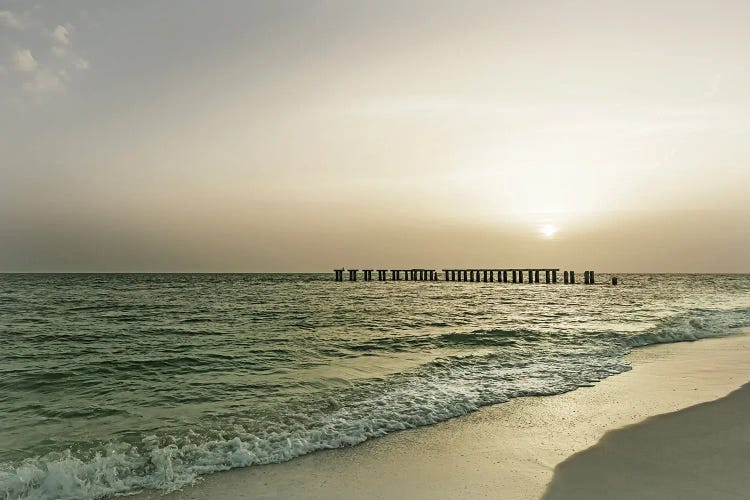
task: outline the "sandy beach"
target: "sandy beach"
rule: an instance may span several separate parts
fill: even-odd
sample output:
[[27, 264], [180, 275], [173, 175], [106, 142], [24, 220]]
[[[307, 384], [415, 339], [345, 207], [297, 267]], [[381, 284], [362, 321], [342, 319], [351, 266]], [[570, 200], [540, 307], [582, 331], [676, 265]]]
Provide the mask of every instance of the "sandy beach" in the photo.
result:
[[[742, 334], [724, 338], [652, 346], [636, 350], [628, 356], [632, 370], [562, 395], [517, 399], [432, 426], [395, 433], [355, 447], [318, 452], [284, 463], [216, 473], [195, 485], [165, 497], [174, 499], [229, 498], [497, 498], [509, 499], [547, 498], [598, 498], [605, 487], [609, 497], [633, 498], [639, 485], [661, 499], [673, 484], [705, 484], [703, 489], [682, 488], [681, 493], [696, 492], [697, 497], [730, 497], [739, 487], [750, 487], [750, 481], [740, 473], [746, 462], [734, 462], [733, 474], [715, 476], [739, 455], [747, 456], [749, 431], [738, 425], [745, 420], [750, 392], [747, 388], [715, 403], [694, 406], [723, 398], [750, 381], [750, 336], [746, 329]], [[694, 463], [695, 450], [704, 450], [704, 462]], [[139, 498], [166, 498], [158, 493], [142, 493]], [[669, 460], [669, 473], [654, 465]], [[585, 478], [591, 478], [584, 489], [578, 489]]]

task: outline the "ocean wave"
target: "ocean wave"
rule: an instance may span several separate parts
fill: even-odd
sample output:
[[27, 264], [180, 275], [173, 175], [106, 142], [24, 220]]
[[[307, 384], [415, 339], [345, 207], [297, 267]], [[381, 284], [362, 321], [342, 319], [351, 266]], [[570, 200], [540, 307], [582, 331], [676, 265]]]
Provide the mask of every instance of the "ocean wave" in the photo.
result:
[[657, 325], [646, 331], [624, 337], [629, 347], [640, 347], [654, 344], [687, 341], [693, 341], [708, 338], [721, 337], [729, 335], [736, 329], [750, 326], [750, 309], [743, 308], [732, 310], [717, 310], [695, 309], [685, 313], [662, 319]]
[[673, 342], [728, 335], [733, 329], [750, 325], [750, 309], [722, 311], [696, 309], [687, 313], [666, 318], [643, 332], [592, 333], [590, 344], [581, 346], [562, 342], [557, 350], [516, 351], [513, 344], [519, 339], [540, 337], [539, 333], [491, 329], [440, 335], [429, 340], [434, 345], [487, 345], [501, 348], [487, 354], [443, 357], [384, 380], [368, 381], [345, 391], [329, 392], [313, 403], [307, 402], [274, 420], [253, 424], [240, 420], [187, 430], [184, 435], [148, 435], [136, 443], [114, 442], [98, 445], [86, 451], [72, 450], [26, 459], [19, 463], [0, 464], [0, 496], [10, 499], [95, 498], [147, 489], [174, 491], [192, 483], [203, 474], [246, 466], [282, 462], [317, 450], [349, 446], [396, 431], [435, 423], [472, 412], [482, 406], [504, 402], [516, 397], [560, 394], [630, 369], [623, 356], [632, 348], [656, 343]]

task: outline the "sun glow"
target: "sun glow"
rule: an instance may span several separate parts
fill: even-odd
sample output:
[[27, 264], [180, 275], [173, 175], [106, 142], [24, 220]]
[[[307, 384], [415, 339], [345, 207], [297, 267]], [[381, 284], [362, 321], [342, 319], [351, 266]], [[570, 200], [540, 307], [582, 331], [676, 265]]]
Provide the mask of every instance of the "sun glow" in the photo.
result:
[[548, 238], [553, 238], [559, 229], [554, 225], [550, 224], [545, 224], [539, 227], [539, 232], [543, 237]]

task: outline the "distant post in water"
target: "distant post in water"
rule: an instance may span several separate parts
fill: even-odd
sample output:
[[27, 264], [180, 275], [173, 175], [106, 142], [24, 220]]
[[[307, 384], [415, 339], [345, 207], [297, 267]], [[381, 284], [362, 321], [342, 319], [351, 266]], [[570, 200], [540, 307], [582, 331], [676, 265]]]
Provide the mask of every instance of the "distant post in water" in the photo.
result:
[[508, 274], [507, 270], [504, 270], [503, 273], [503, 282], [506, 283], [508, 282]]
[[593, 270], [591, 271], [589, 271], [589, 284], [594, 284], [595, 282], [595, 274]]
[[[489, 280], [490, 282], [494, 282], [494, 271], [490, 270], [492, 271], [489, 271]], [[498, 279], [499, 281], [499, 276]]]
[[552, 282], [556, 284], [557, 282], [557, 270], [552, 270]]
[[571, 284], [575, 284], [576, 283], [575, 278], [575, 272], [571, 270], [570, 273], [570, 282]]
[[545, 283], [549, 284], [550, 282], [550, 272], [549, 270], [545, 270]]
[[349, 272], [349, 280], [352, 281], [356, 281], [357, 279], [357, 271], [359, 270], [350, 269]]
[[564, 283], [565, 284], [569, 284], [569, 273], [568, 271], [564, 271], [563, 275]]
[[343, 274], [344, 270], [343, 268], [341, 269], [334, 269], [335, 275], [335, 281], [343, 281]]
[[532, 270], [528, 270], [528, 279], [529, 283], [534, 283], [533, 275], [533, 271]]
[[584, 274], [584, 284], [588, 285], [589, 283], [590, 285], [590, 273], [589, 271], [585, 271]]
[[540, 274], [539, 270], [535, 270], [534, 273], [534, 281], [535, 283], [539, 283], [540, 279]]
[[618, 283], [618, 278], [615, 276], [613, 276], [611, 282], [612, 280], [612, 285], [617, 285]]

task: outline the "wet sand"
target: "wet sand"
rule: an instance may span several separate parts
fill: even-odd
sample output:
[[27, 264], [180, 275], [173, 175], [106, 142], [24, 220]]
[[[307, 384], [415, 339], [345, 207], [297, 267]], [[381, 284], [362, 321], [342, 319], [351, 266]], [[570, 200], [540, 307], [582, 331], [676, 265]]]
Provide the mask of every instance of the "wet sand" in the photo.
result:
[[[427, 427], [399, 432], [349, 448], [318, 452], [281, 464], [245, 468], [211, 475], [194, 486], [167, 496], [174, 499], [301, 498], [315, 499], [380, 498], [491, 498], [514, 499], [541, 498], [555, 475], [549, 498], [577, 498], [577, 492], [570, 496], [572, 481], [582, 482], [581, 476], [604, 475], [602, 468], [614, 475], [621, 473], [622, 464], [611, 460], [586, 473], [592, 462], [585, 453], [611, 453], [592, 450], [575, 455], [597, 444], [608, 432], [641, 422], [653, 416], [673, 412], [724, 397], [750, 380], [750, 336], [746, 333], [725, 338], [653, 346], [636, 350], [629, 357], [633, 370], [562, 395], [516, 399], [506, 403], [484, 408], [470, 415]], [[710, 438], [690, 444], [694, 437], [691, 427], [679, 426], [670, 433], [663, 431], [663, 442], [686, 441], [685, 446], [695, 446], [723, 459], [729, 459], [734, 449], [720, 446]], [[696, 471], [687, 468], [669, 477], [665, 487], [684, 478], [695, 477]], [[740, 427], [748, 416], [735, 412], [725, 417]], [[166, 498], [159, 493], [143, 493], [138, 498]], [[613, 450], [609, 435], [600, 449]], [[592, 489], [592, 498], [601, 498], [600, 490]], [[669, 448], [678, 454], [683, 453], [676, 445]], [[631, 458], [638, 457], [636, 448], [630, 450]], [[750, 479], [743, 479], [745, 489], [750, 488]], [[709, 426], [708, 417], [704, 416], [702, 425]], [[608, 490], [606, 497], [612, 498], [614, 491]], [[623, 493], [624, 497], [634, 498], [632, 493]]]
[[641, 423], [607, 433], [595, 446], [573, 456], [557, 466], [554, 477], [544, 498], [549, 500], [564, 499], [662, 499], [666, 498], [697, 499], [719, 498], [724, 499], [748, 498], [750, 491], [750, 427], [746, 424], [750, 412], [750, 383], [720, 400], [701, 404], [676, 412], [650, 418]]

